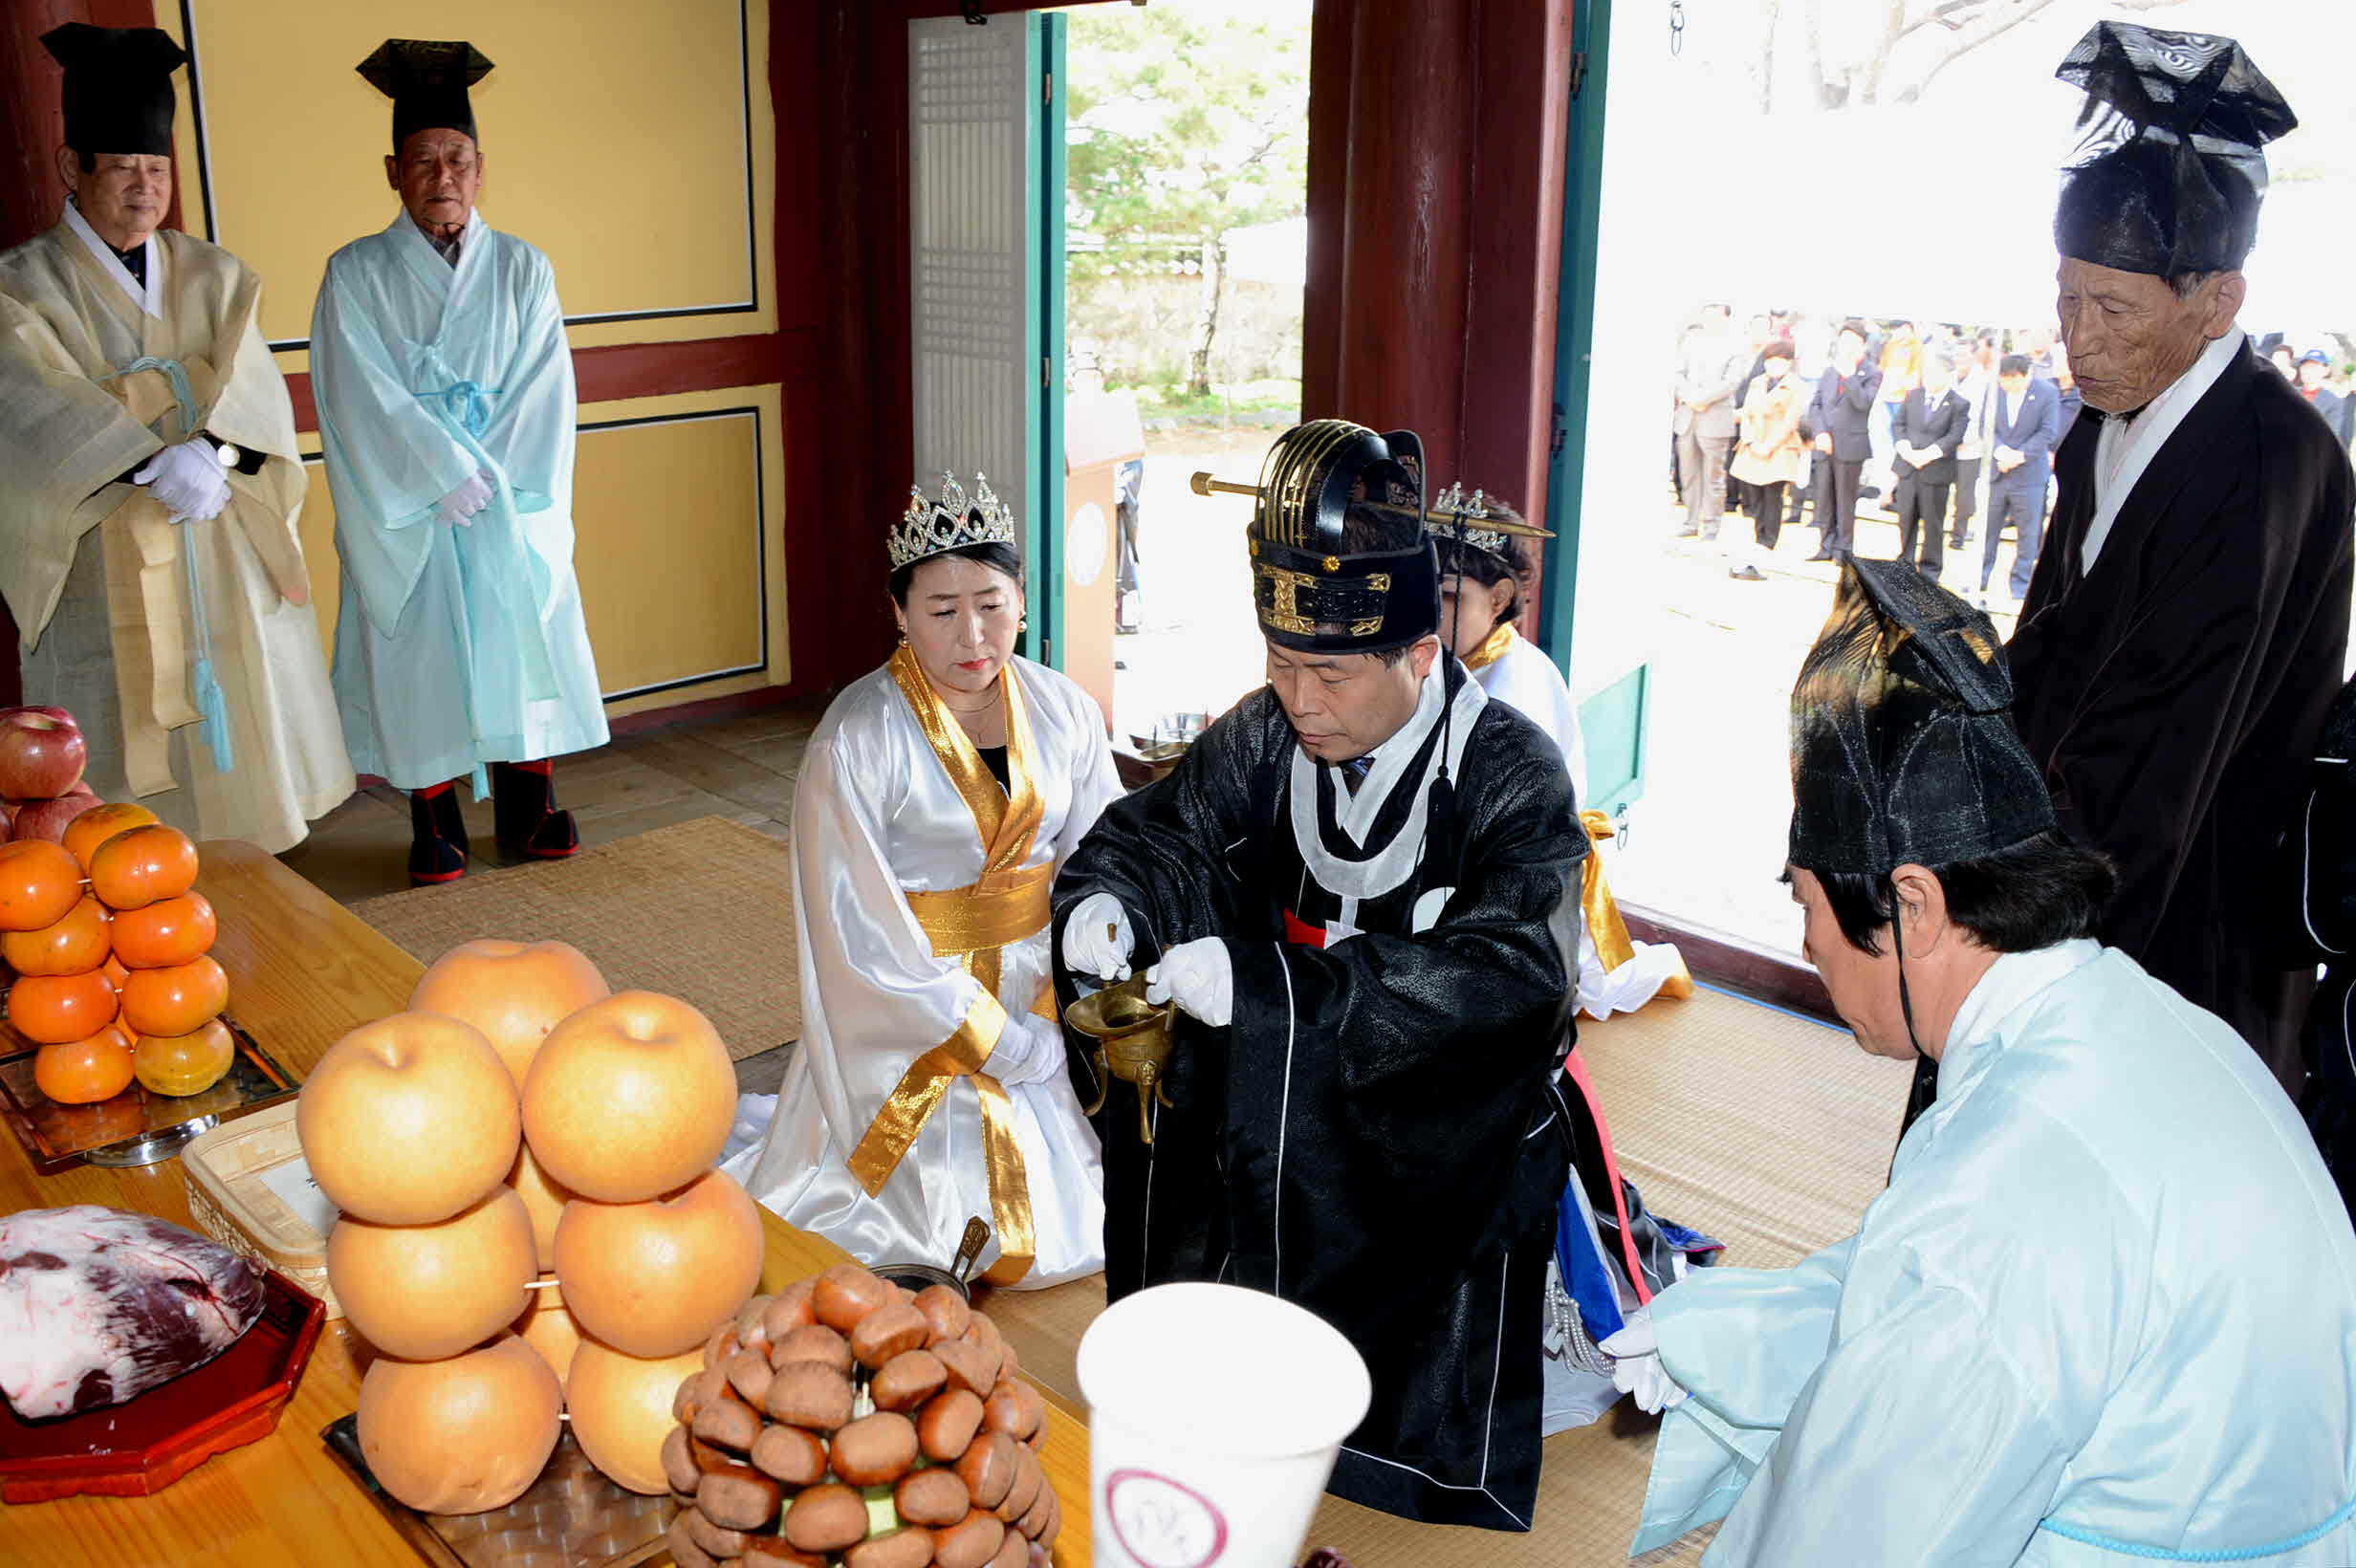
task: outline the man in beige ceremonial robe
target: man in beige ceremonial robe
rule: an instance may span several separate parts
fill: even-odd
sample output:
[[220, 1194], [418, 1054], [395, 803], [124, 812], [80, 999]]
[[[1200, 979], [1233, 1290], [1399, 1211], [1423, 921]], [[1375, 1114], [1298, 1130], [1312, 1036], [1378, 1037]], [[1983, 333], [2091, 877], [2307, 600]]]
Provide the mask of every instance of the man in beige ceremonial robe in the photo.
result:
[[42, 38], [65, 69], [66, 142], [58, 165], [74, 196], [59, 225], [0, 256], [0, 587], [20, 629], [25, 701], [71, 709], [89, 743], [88, 784], [107, 800], [134, 799], [198, 838], [240, 837], [274, 852], [293, 845], [353, 788], [294, 526], [305, 487], [286, 386], [257, 327], [259, 278], [226, 250], [161, 226], [170, 201], [173, 71], [186, 56], [162, 31], [66, 24]]

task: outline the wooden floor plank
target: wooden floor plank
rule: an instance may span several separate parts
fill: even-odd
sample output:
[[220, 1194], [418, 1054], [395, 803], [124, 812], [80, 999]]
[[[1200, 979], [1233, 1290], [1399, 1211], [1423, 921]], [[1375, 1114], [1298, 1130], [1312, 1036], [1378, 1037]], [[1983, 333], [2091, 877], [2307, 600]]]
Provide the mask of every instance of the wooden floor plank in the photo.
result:
[[[823, 698], [630, 732], [597, 750], [557, 758], [554, 773], [557, 803], [574, 812], [584, 843], [601, 842], [708, 815], [723, 817], [780, 838], [789, 834], [795, 780], [809, 734], [824, 709]], [[411, 817], [407, 793], [381, 781], [366, 786], [312, 825], [308, 838], [280, 857], [286, 865], [343, 904], [406, 887]], [[478, 869], [507, 864], [494, 840], [494, 803], [476, 799], [463, 783], [457, 791]]]
[[[692, 732], [665, 730], [622, 737], [614, 743], [614, 750], [708, 792], [771, 817], [789, 818], [793, 808], [794, 775], [716, 745]], [[785, 739], [768, 742], [783, 759]], [[799, 745], [796, 742], [792, 759], [798, 764]]]

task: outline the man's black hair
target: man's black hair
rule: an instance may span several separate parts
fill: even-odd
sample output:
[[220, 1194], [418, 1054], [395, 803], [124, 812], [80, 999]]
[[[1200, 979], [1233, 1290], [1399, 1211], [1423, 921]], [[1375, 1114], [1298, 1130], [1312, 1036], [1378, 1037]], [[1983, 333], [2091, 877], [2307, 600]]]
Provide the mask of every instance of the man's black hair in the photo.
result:
[[[1970, 933], [1978, 946], [2000, 953], [2024, 952], [2092, 934], [2116, 884], [2115, 873], [2107, 857], [2048, 832], [1988, 856], [1930, 868], [1942, 883], [1950, 920]], [[1851, 872], [1817, 872], [1818, 881], [1846, 941], [1868, 955], [1880, 953], [1880, 934], [1896, 915], [1895, 892], [1888, 876]]]

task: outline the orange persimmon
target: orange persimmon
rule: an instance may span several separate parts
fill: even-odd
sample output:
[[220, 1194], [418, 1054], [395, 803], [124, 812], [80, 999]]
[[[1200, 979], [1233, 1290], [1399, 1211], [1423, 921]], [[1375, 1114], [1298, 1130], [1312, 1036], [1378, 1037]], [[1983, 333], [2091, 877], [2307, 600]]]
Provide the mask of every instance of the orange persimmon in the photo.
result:
[[113, 802], [96, 806], [75, 817], [63, 831], [61, 845], [86, 872], [97, 848], [107, 839], [130, 829], [158, 823], [159, 819], [149, 809], [132, 802]]
[[134, 1065], [139, 1081], [152, 1092], [169, 1096], [188, 1096], [204, 1092], [226, 1076], [234, 1058], [234, 1040], [229, 1029], [219, 1018], [212, 1018], [191, 1033], [178, 1035], [141, 1035], [133, 1048]]
[[101, 973], [95, 970], [61, 976], [30, 976], [17, 979], [8, 993], [8, 1020], [27, 1038], [42, 1044], [73, 1042], [87, 1039], [117, 1020], [119, 1005], [116, 991]]
[[185, 964], [156, 969], [134, 969], [121, 995], [121, 1016], [126, 1027], [139, 1035], [178, 1035], [194, 1032], [224, 1009], [228, 992], [227, 976], [217, 962], [207, 955]]
[[132, 828], [104, 841], [93, 854], [90, 869], [91, 891], [103, 903], [119, 911], [133, 910], [186, 893], [194, 883], [199, 868], [196, 848], [187, 836], [169, 826], [158, 824]]
[[60, 921], [35, 931], [0, 934], [0, 957], [21, 975], [53, 976], [81, 973], [100, 968], [110, 953], [110, 913], [93, 898], [82, 897]]
[[134, 1077], [134, 1056], [120, 1030], [110, 1025], [85, 1039], [44, 1044], [34, 1057], [35, 1085], [52, 1100], [71, 1105], [106, 1100], [128, 1087]]
[[113, 950], [122, 963], [133, 969], [157, 969], [187, 964], [207, 953], [217, 934], [217, 920], [210, 903], [201, 894], [191, 892], [117, 914], [113, 924]]
[[81, 868], [60, 845], [36, 838], [0, 843], [0, 932], [34, 932], [62, 921], [82, 896]]

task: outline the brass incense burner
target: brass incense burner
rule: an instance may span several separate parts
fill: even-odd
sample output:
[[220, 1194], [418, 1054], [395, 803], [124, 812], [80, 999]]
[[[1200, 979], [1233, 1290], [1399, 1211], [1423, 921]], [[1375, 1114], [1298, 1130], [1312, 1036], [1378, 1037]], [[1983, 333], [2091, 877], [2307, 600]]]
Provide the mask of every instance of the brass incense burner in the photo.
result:
[[1142, 970], [1125, 980], [1081, 998], [1063, 1011], [1062, 1021], [1095, 1040], [1094, 1059], [1100, 1084], [1095, 1102], [1083, 1107], [1083, 1115], [1094, 1116], [1103, 1108], [1113, 1078], [1138, 1085], [1141, 1140], [1149, 1147], [1153, 1143], [1151, 1104], [1172, 1105], [1162, 1081], [1172, 1049], [1172, 1006], [1145, 1001], [1145, 975]]

